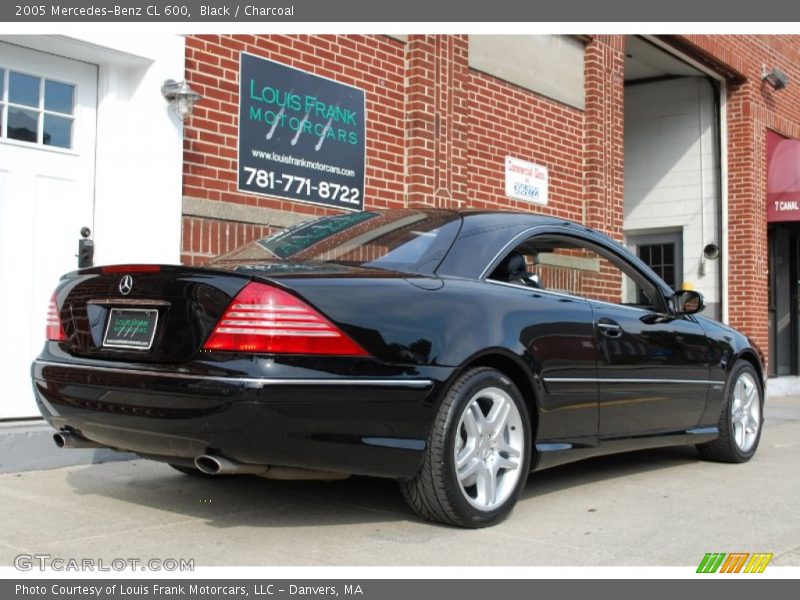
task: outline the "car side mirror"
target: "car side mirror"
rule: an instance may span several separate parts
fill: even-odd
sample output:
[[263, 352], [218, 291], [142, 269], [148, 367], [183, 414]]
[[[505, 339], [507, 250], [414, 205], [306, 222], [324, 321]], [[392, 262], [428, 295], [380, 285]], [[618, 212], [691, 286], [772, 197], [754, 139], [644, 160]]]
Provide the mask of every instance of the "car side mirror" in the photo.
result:
[[675, 293], [672, 297], [672, 301], [675, 313], [679, 315], [693, 314], [701, 312], [705, 307], [705, 300], [701, 293], [691, 290], [682, 290]]

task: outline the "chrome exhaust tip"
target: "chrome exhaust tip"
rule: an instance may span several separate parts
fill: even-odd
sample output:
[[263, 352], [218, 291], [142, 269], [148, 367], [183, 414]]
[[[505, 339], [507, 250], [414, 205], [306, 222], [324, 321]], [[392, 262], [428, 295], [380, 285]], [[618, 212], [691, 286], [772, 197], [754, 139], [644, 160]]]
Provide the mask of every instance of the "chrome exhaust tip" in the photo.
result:
[[259, 465], [243, 464], [218, 456], [208, 454], [196, 457], [194, 461], [195, 467], [200, 471], [206, 474], [211, 475], [242, 474], [259, 474], [265, 472], [270, 468], [266, 465]]
[[105, 446], [73, 433], [65, 431], [61, 431], [54, 434], [53, 437], [54, 442], [58, 448], [104, 448]]

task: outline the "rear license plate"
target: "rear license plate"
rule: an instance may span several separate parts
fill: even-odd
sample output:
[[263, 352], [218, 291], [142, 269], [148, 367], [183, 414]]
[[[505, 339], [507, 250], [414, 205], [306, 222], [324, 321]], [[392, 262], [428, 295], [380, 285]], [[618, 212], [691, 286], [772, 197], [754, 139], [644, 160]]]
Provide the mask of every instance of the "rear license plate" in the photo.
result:
[[129, 309], [111, 308], [103, 341], [103, 347], [124, 348], [142, 350], [147, 350], [151, 347], [154, 337], [159, 312], [155, 309]]

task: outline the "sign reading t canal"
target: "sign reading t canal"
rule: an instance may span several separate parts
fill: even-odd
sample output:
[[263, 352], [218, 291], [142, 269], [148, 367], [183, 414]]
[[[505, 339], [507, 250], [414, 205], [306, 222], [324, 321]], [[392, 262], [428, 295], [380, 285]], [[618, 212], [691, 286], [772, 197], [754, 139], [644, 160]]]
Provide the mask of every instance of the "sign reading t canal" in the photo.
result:
[[363, 210], [365, 150], [365, 95], [363, 90], [242, 52], [240, 64], [240, 99], [238, 153], [238, 190], [345, 209]]

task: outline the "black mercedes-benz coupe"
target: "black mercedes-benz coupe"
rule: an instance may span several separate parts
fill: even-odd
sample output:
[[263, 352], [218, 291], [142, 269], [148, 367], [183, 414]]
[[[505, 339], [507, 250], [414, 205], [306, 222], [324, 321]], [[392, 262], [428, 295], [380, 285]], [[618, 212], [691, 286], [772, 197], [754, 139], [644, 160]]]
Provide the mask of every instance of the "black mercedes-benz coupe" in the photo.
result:
[[426, 519], [470, 528], [494, 524], [511, 512], [530, 472], [590, 456], [658, 446], [694, 444], [704, 459], [741, 463], [754, 456], [762, 429], [764, 370], [761, 352], [740, 332], [697, 314], [704, 308], [701, 294], [670, 289], [651, 269], [612, 239], [578, 224], [529, 213], [406, 209], [327, 216], [250, 244], [200, 267], [137, 264], [88, 268], [65, 275], [54, 292], [47, 321], [47, 344], [31, 370], [41, 414], [57, 429], [56, 444], [66, 447], [103, 447], [131, 451], [193, 475], [254, 474], [278, 478], [334, 478], [356, 473], [397, 479], [410, 508]]

